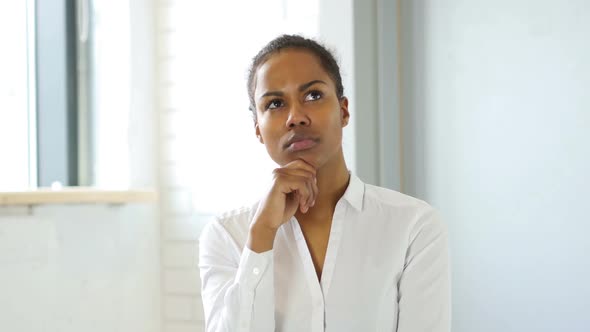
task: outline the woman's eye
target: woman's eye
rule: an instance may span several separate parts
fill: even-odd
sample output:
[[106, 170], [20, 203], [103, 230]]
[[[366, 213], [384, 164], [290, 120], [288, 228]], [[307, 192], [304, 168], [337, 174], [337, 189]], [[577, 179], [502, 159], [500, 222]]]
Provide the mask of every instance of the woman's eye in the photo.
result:
[[274, 99], [268, 103], [266, 108], [269, 109], [275, 109], [280, 107], [284, 104], [283, 103], [282, 101], [278, 99]]
[[308, 93], [305, 98], [305, 101], [312, 101], [320, 99], [322, 97], [322, 93], [319, 91], [312, 91]]

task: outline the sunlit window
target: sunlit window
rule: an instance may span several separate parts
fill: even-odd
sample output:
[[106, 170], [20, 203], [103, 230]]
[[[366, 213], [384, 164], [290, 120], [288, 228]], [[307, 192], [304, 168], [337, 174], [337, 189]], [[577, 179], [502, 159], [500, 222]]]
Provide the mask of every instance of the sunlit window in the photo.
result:
[[1, 1], [0, 6], [0, 40], [3, 46], [0, 56], [0, 167], [0, 191], [25, 189], [30, 185], [29, 180], [30, 173], [29, 164], [29, 86], [29, 46], [27, 12], [27, 1]]
[[[0, 164], [0, 190], [20, 190], [48, 185], [53, 181], [62, 181], [69, 177], [73, 184], [93, 185], [112, 188], [129, 186], [129, 136], [130, 76], [130, 20], [129, 3], [125, 1], [112, 2], [101, 0], [56, 3], [28, 0], [24, 1], [1, 1], [0, 6], [0, 39], [3, 45], [0, 61], [0, 152], [2, 158]], [[60, 34], [36, 36], [35, 31], [40, 28], [39, 16], [45, 18], [45, 22], [61, 23], [67, 30]], [[76, 95], [77, 105], [66, 111], [58, 108], [67, 107], [66, 103], [56, 103], [52, 96], [62, 97], [65, 93]], [[77, 45], [77, 60], [67, 57], [65, 49], [68, 42]], [[78, 74], [76, 84], [66, 86], [62, 63], [68, 73]], [[75, 114], [76, 123], [64, 123], [61, 114]], [[71, 124], [78, 128], [65, 136], [68, 142], [58, 139]], [[67, 170], [57, 169], [71, 164], [62, 158], [71, 158], [77, 166]], [[68, 156], [64, 157], [64, 152], [72, 142], [78, 151], [67, 151]], [[70, 23], [61, 22], [73, 12]], [[39, 39], [43, 47], [50, 47], [40, 54]], [[37, 94], [41, 90], [46, 91], [41, 99]], [[39, 130], [44, 130], [45, 136], [39, 136]], [[44, 80], [40, 80], [40, 71], [44, 74]], [[58, 63], [58, 71], [51, 68]], [[43, 89], [37, 88], [43, 83]]]

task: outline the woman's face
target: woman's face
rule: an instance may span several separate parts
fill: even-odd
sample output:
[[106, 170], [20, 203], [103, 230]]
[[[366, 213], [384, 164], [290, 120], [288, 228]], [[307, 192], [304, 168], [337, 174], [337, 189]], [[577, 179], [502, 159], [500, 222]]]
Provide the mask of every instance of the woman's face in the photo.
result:
[[278, 164], [282, 166], [296, 159], [303, 159], [318, 169], [342, 152], [342, 128], [347, 125], [349, 117], [347, 98], [338, 99], [334, 82], [321, 65], [319, 59], [308, 51], [296, 49], [286, 49], [272, 55], [256, 71], [254, 97], [257, 112], [256, 133], [264, 144], [271, 158]]

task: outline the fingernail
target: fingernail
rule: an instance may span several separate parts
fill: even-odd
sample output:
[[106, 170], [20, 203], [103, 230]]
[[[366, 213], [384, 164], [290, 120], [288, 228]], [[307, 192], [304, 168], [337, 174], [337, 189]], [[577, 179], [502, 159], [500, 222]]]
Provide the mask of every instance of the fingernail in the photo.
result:
[[315, 200], [314, 200], [311, 205], [312, 207], [315, 206]]

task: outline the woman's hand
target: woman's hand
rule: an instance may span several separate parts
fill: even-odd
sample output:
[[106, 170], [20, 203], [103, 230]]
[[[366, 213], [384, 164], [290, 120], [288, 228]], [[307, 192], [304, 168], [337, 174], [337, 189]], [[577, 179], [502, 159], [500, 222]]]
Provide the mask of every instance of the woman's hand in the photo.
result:
[[303, 160], [298, 159], [274, 170], [272, 184], [266, 196], [261, 200], [256, 213], [250, 226], [250, 235], [246, 245], [255, 252], [261, 252], [272, 249], [272, 246], [276, 232], [280, 226], [288, 221], [299, 209], [302, 213], [306, 213], [315, 203], [318, 191], [315, 168]]

